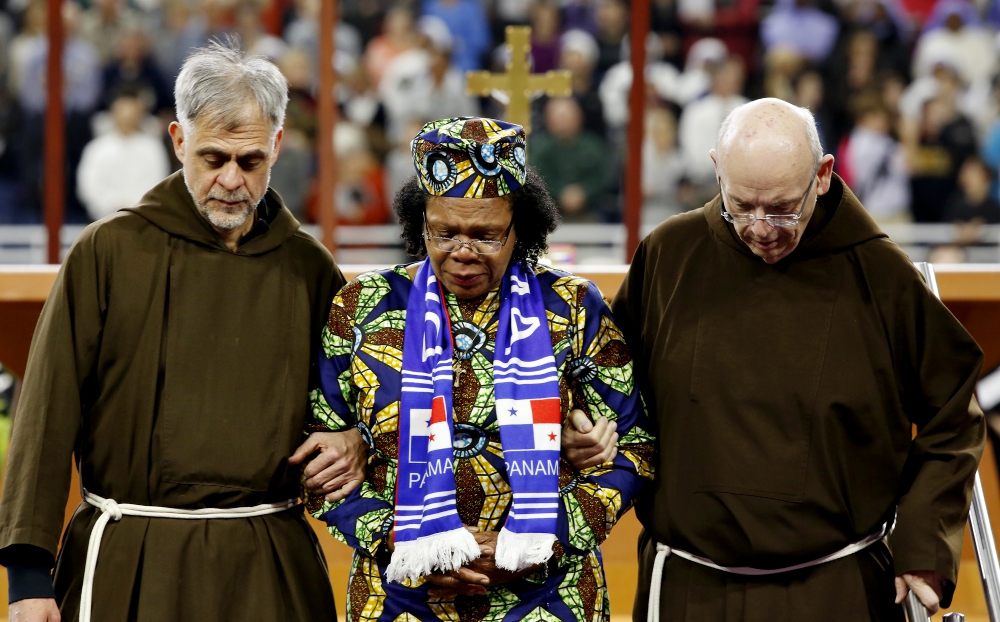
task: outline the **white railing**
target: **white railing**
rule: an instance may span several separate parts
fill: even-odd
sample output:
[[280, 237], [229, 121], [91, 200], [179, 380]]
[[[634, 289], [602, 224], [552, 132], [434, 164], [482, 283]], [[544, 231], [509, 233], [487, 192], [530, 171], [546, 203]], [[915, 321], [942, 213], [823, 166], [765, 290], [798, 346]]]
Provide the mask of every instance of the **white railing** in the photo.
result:
[[[625, 261], [625, 228], [619, 224], [567, 224], [559, 227], [548, 239], [556, 251], [569, 254], [574, 264], [616, 264]], [[371, 264], [386, 265], [405, 261], [398, 225], [356, 227], [339, 227], [336, 234], [338, 245], [338, 262], [345, 264]], [[36, 264], [46, 262], [46, 235], [44, 227], [37, 225], [0, 225], [0, 264]], [[907, 252], [913, 261], [924, 261], [932, 247], [954, 243], [959, 232], [958, 227], [948, 224], [905, 224], [883, 226], [886, 233]], [[1000, 225], [982, 226], [978, 245], [965, 247], [966, 260], [971, 263], [1000, 263]], [[62, 229], [63, 255], [85, 227], [79, 225], [67, 225]], [[319, 228], [313, 224], [302, 228], [315, 237], [320, 236]], [[642, 233], [647, 234], [654, 227], [646, 226]]]

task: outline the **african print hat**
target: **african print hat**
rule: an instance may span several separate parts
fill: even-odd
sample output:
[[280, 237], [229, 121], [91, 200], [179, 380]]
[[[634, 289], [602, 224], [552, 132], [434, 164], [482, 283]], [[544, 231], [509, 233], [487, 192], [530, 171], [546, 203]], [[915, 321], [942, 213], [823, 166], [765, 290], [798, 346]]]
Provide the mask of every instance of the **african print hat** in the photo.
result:
[[525, 183], [526, 167], [525, 132], [521, 126], [491, 119], [460, 117], [436, 121], [426, 124], [411, 143], [411, 150], [420, 185], [430, 195], [466, 198], [492, 198], [506, 195], [519, 189]]

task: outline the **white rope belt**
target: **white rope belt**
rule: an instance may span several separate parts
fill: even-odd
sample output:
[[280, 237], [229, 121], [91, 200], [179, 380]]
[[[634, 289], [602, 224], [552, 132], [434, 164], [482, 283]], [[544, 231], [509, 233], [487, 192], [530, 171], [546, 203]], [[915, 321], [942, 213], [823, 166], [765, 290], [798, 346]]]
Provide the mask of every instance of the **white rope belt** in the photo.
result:
[[647, 614], [647, 622], [659, 622], [659, 615], [663, 569], [667, 558], [673, 555], [697, 564], [727, 573], [749, 576], [763, 576], [784, 573], [819, 565], [852, 555], [883, 539], [891, 531], [891, 522], [885, 522], [878, 531], [829, 555], [792, 566], [775, 569], [759, 569], [748, 567], [727, 567], [716, 564], [710, 560], [657, 542], [650, 589]]
[[209, 519], [230, 519], [249, 518], [279, 513], [290, 509], [298, 505], [298, 500], [291, 500], [277, 503], [225, 509], [209, 508], [189, 510], [131, 504], [119, 504], [111, 499], [106, 499], [94, 494], [84, 491], [84, 501], [103, 512], [95, 524], [91, 533], [87, 551], [81, 597], [79, 622], [91, 622], [94, 577], [104, 530], [109, 521], [118, 521], [124, 516], [194, 520]]

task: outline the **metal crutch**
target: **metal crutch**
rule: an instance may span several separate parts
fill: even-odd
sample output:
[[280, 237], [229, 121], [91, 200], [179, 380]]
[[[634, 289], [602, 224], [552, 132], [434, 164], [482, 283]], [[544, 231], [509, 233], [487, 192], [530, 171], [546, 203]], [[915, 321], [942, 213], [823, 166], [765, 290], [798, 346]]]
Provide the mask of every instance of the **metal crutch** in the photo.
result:
[[[1000, 566], [980, 477], [977, 470], [974, 481], [972, 501], [969, 518], [970, 530], [980, 573], [990, 622], [1000, 622]], [[930, 615], [911, 591], [904, 605], [908, 619], [912, 622], [930, 622]], [[933, 266], [926, 262], [916, 262], [915, 266], [922, 275], [927, 285], [934, 295], [940, 299], [940, 294]], [[945, 622], [964, 622], [964, 615], [952, 613], [945, 616]]]

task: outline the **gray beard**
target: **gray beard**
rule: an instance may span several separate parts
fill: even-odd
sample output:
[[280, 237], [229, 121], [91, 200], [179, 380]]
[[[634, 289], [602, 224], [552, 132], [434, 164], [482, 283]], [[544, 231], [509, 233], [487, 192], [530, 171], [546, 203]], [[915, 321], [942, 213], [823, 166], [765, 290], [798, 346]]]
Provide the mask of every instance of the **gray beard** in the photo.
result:
[[[254, 203], [249, 193], [245, 190], [229, 193], [224, 191], [212, 190], [202, 202], [196, 197], [185, 176], [185, 185], [198, 210], [210, 223], [216, 229], [222, 231], [231, 231], [240, 227], [251, 217], [263, 198]], [[231, 202], [242, 201], [243, 206], [232, 211], [220, 208], [211, 209], [208, 202], [213, 199]], [[268, 177], [268, 187], [270, 180], [270, 171]]]

